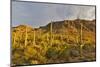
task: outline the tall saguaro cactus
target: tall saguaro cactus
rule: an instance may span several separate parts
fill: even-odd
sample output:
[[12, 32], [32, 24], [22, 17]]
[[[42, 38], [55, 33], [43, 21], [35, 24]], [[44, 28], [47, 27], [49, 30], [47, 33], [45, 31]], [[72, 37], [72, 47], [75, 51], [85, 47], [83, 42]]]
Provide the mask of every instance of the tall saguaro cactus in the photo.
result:
[[48, 33], [47, 32], [46, 37], [47, 42], [49, 40], [48, 36], [49, 37]]
[[33, 45], [35, 45], [35, 28], [34, 30], [34, 35], [33, 33], [34, 36], [33, 41]]
[[13, 33], [14, 37], [13, 35], [13, 41], [12, 39], [13, 43], [13, 46], [16, 47], [16, 33]]
[[25, 35], [25, 48], [27, 45], [27, 40], [28, 36], [27, 32], [27, 28], [26, 26]]
[[[80, 57], [82, 57], [82, 48], [83, 48], [84, 44], [83, 44], [83, 40], [82, 40], [83, 39], [83, 34], [82, 33], [83, 33], [83, 25], [82, 22], [80, 22], [80, 20], [79, 20], [79, 14], [77, 18], [80, 25], [80, 34], [79, 34], [79, 38], [80, 38], [80, 45], [79, 46], [80, 46]], [[80, 14], [80, 13], [79, 13]]]
[[83, 37], [82, 34], [83, 36], [83, 24], [81, 22], [81, 26], [80, 35], [80, 44], [81, 42], [80, 49], [80, 53], [82, 57], [82, 51], [84, 44], [83, 43], [83, 39], [82, 41]]
[[[67, 44], [68, 42], [68, 26], [65, 33], [65, 34], [67, 38]], [[65, 19], [64, 23], [68, 25], [67, 21]], [[67, 31], [67, 35], [66, 33]], [[65, 26], [64, 27], [65, 29]]]
[[79, 18], [78, 20], [80, 25], [80, 55], [82, 58], [82, 50], [84, 45], [83, 42], [83, 26], [82, 22], [79, 21]]
[[14, 46], [15, 45], [16, 37], [16, 33], [14, 33], [13, 42]]
[[82, 37], [83, 29], [83, 25], [80, 21], [81, 26], [80, 33], [80, 41], [82, 45], [83, 42]]
[[50, 44], [52, 47], [52, 23], [51, 21], [50, 28]]
[[67, 42], [69, 42], [69, 29], [70, 25], [69, 21], [67, 21], [68, 25], [67, 32]]

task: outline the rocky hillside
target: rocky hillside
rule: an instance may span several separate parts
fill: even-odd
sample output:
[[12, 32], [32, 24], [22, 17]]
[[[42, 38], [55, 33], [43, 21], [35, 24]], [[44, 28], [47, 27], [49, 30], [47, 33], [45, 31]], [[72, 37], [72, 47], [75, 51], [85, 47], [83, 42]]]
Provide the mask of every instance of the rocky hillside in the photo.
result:
[[[96, 27], [95, 23], [96, 25], [95, 20], [86, 20], [76, 19], [74, 20], [70, 20], [58, 21], [52, 22], [52, 29], [55, 30], [59, 31], [60, 29], [64, 30], [67, 29], [71, 29], [71, 28], [79, 30], [81, 27], [81, 22], [83, 26], [84, 31], [85, 30], [89, 30], [87, 31], [95, 32], [95, 27]], [[47, 24], [46, 26], [40, 27], [40, 28], [44, 29], [49, 30], [51, 23]]]
[[[41, 28], [34, 28], [35, 30], [39, 30], [39, 29], [43, 30], [50, 31], [50, 27], [52, 23], [52, 29], [55, 31], [65, 30], [64, 31], [67, 29], [73, 29], [74, 31], [74, 29], [78, 30], [81, 29], [81, 25], [82, 23], [83, 30], [94, 32], [95, 32], [96, 25], [95, 20], [84, 20], [76, 19], [74, 20], [68, 20], [60, 21], [56, 21], [49, 23], [45, 26], [40, 27], [42, 26], [39, 27]], [[16, 27], [11, 28], [14, 30], [25, 30], [26, 27], [32, 31], [34, 29], [32, 27], [25, 25], [20, 25]]]
[[25, 33], [27, 27], [27, 32], [31, 34], [33, 34], [35, 30], [36, 37], [37, 36], [41, 34], [45, 34], [44, 35], [51, 32], [51, 24], [52, 26], [52, 34], [57, 35], [63, 35], [63, 38], [67, 36], [66, 35], [70, 38], [67, 38], [73, 42], [73, 40], [77, 40], [75, 38], [77, 35], [79, 39], [80, 37], [80, 33], [82, 33], [83, 40], [86, 41], [90, 41], [94, 43], [95, 45], [95, 31], [96, 25], [95, 20], [86, 20], [77, 19], [73, 20], [68, 20], [60, 21], [56, 21], [49, 23], [46, 25], [38, 28], [34, 28], [29, 26], [24, 25], [20, 25], [16, 27], [13, 27], [12, 30], [14, 32], [21, 33], [19, 32]]

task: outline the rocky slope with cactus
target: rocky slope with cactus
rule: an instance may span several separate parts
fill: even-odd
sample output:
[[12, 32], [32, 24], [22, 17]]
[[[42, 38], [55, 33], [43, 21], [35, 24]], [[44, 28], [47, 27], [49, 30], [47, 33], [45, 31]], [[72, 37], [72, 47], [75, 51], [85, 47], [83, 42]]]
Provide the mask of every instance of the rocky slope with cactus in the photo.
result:
[[35, 28], [30, 26], [24, 25], [20, 25], [16, 27], [12, 27], [12, 63], [16, 65], [34, 64], [38, 64], [53, 63], [71, 62], [91, 61], [92, 61], [96, 60], [95, 59], [96, 40], [95, 42], [96, 38], [96, 21], [94, 20], [88, 20], [76, 19], [74, 20], [68, 20], [60, 21], [56, 21], [49, 23], [48, 24], [44, 26], [40, 26], [39, 28]]

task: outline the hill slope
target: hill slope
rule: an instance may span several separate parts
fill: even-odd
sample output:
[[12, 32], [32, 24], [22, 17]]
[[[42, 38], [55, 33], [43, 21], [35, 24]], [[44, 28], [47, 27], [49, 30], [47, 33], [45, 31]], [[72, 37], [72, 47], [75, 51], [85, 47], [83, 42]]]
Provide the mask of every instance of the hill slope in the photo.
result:
[[16, 27], [12, 27], [12, 64], [19, 65], [36, 64], [56, 63], [69, 62], [73, 62], [90, 61], [95, 61], [96, 59], [96, 41], [95, 41], [96, 39], [95, 34], [96, 36], [95, 27], [96, 29], [96, 24], [95, 20], [87, 20], [75, 19], [77, 20], [72, 20], [56, 21], [48, 24], [44, 26], [38, 28], [34, 28], [30, 26], [24, 25], [20, 25]]

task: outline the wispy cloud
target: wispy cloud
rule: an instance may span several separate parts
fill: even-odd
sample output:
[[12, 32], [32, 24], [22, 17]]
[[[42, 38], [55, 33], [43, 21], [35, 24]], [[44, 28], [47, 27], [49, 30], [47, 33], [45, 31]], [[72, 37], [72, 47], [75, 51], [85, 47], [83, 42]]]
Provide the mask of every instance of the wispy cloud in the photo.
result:
[[55, 21], [69, 19], [76, 19], [77, 17], [78, 15], [80, 19], [89, 19], [87, 20], [95, 19], [95, 7], [93, 6], [84, 6], [74, 5], [70, 5], [54, 4], [38, 3], [21, 2], [19, 2], [13, 1], [12, 4], [12, 25], [15, 26], [21, 24], [26, 24], [34, 26], [32, 27], [37, 27], [45, 25], [51, 21]]

